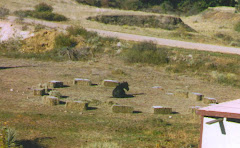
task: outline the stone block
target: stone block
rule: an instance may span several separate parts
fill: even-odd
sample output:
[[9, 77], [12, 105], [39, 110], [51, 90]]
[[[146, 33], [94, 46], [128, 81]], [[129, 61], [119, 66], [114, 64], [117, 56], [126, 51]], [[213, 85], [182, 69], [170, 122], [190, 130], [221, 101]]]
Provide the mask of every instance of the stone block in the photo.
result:
[[51, 88], [62, 88], [63, 86], [63, 82], [59, 81], [57, 81], [53, 80], [53, 81], [48, 82], [48, 86]]
[[216, 104], [217, 102], [217, 100], [215, 98], [205, 97], [204, 96], [203, 103], [208, 104]]
[[88, 103], [80, 101], [67, 101], [65, 106], [66, 108], [67, 109], [79, 111], [81, 112], [82, 111], [87, 110], [88, 106]]
[[103, 86], [110, 87], [115, 87], [120, 83], [118, 81], [114, 80], [103, 80]]
[[43, 96], [45, 93], [45, 89], [40, 88], [38, 89], [34, 89], [33, 92], [34, 96]]
[[113, 105], [112, 108], [112, 112], [115, 113], [133, 113], [134, 108], [130, 106], [118, 105]]
[[189, 93], [188, 97], [193, 100], [199, 101], [203, 101], [202, 100], [204, 96], [200, 93], [196, 93], [192, 92], [193, 93]]
[[194, 115], [196, 115], [196, 111], [201, 107], [199, 106], [193, 106], [189, 108], [189, 112], [193, 114]]
[[172, 108], [160, 106], [152, 106], [153, 110], [153, 113], [156, 114], [171, 114], [172, 112]]
[[175, 96], [179, 98], [188, 98], [188, 92], [183, 90], [178, 90], [175, 92]]
[[75, 78], [73, 82], [73, 84], [78, 85], [87, 86], [91, 86], [92, 84], [90, 80], [88, 79]]
[[51, 96], [44, 96], [42, 99], [43, 103], [50, 106], [54, 106], [59, 104], [59, 99], [57, 97]]

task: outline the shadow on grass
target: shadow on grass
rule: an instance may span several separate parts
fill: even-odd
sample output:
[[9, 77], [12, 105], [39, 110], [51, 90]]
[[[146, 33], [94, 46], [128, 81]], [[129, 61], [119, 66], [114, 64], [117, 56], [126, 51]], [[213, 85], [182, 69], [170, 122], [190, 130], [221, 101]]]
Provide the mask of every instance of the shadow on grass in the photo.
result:
[[88, 107], [87, 110], [95, 110], [99, 108], [96, 107]]
[[142, 111], [133, 111], [134, 114], [138, 114], [143, 112]]
[[46, 140], [51, 140], [55, 138], [49, 137], [40, 137], [42, 138], [37, 138], [33, 140], [23, 140], [17, 141], [17, 144], [21, 145], [23, 148], [48, 148], [40, 143], [43, 141]]

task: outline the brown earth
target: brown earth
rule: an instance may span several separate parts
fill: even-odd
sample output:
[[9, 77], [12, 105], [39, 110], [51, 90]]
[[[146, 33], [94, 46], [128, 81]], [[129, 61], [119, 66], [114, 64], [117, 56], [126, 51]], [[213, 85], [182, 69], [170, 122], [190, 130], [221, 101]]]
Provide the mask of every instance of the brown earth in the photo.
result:
[[40, 53], [52, 50], [54, 49], [55, 42], [55, 38], [59, 32], [51, 30], [42, 30], [38, 32], [32, 37], [28, 38], [24, 40], [23, 41], [23, 45], [20, 51], [26, 53], [30, 52], [33, 53]]

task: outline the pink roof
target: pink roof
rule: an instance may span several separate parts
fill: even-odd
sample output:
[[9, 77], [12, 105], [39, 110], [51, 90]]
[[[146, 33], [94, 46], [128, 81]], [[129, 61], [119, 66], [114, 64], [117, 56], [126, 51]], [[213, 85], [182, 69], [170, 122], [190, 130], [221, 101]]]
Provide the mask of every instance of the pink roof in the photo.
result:
[[232, 101], [231, 101], [218, 104], [206, 107], [205, 107], [198, 109], [197, 114], [199, 114], [203, 116], [210, 116], [223, 117], [232, 118], [236, 118], [240, 119], [240, 99]]

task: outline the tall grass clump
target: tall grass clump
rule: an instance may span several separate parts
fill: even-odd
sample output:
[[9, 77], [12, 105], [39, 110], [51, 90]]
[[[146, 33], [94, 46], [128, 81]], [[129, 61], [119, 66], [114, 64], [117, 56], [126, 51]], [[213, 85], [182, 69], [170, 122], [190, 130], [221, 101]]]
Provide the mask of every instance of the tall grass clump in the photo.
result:
[[75, 39], [71, 38], [71, 36], [63, 34], [58, 34], [60, 35], [56, 36], [55, 41], [55, 48], [59, 48], [68, 47], [72, 48], [70, 47], [75, 47], [77, 45], [77, 41]]
[[138, 43], [133, 45], [132, 48], [128, 49], [124, 54], [124, 56], [123, 56], [126, 62], [133, 63], [139, 63], [156, 64], [165, 64], [169, 62], [168, 53], [167, 49], [162, 48], [158, 48], [157, 45], [152, 42], [141, 42], [143, 43]]
[[234, 29], [235, 31], [240, 32], [240, 22], [239, 22], [235, 24]]

